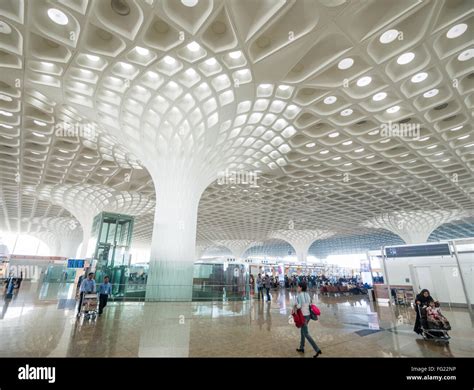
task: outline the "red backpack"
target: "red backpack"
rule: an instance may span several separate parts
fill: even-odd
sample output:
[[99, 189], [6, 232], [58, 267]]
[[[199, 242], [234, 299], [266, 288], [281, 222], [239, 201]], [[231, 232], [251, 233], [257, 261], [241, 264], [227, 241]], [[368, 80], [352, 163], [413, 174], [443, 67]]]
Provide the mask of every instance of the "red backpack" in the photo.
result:
[[295, 325], [297, 328], [301, 328], [305, 323], [305, 319], [301, 309], [297, 309], [297, 310], [295, 313], [293, 310], [292, 314]]

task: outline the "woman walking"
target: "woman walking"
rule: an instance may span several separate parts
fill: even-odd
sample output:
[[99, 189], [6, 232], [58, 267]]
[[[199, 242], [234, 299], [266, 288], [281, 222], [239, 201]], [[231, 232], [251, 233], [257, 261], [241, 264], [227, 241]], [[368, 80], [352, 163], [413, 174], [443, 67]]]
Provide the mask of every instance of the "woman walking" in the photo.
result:
[[309, 333], [308, 326], [310, 319], [310, 308], [311, 298], [307, 291], [307, 286], [305, 282], [299, 282], [297, 289], [298, 293], [297, 295], [295, 309], [301, 309], [303, 315], [305, 319], [304, 325], [299, 329], [301, 330], [300, 347], [296, 349], [297, 352], [304, 353], [305, 338], [306, 338], [316, 352], [314, 356], [316, 359], [322, 352], [320, 348], [319, 348]]

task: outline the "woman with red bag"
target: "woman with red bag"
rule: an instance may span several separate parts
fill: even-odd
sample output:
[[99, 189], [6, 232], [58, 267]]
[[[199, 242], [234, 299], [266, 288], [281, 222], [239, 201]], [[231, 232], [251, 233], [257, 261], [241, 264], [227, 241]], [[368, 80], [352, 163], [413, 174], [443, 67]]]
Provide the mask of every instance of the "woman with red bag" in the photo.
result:
[[314, 349], [316, 353], [314, 356], [315, 358], [319, 356], [322, 352], [313, 339], [309, 333], [308, 326], [310, 319], [310, 308], [311, 298], [307, 291], [307, 286], [305, 282], [300, 282], [297, 289], [298, 293], [296, 300], [295, 311], [300, 309], [304, 317], [304, 323], [301, 328], [301, 333], [300, 346], [297, 350], [297, 352], [304, 353], [305, 339], [309, 340], [308, 341]]

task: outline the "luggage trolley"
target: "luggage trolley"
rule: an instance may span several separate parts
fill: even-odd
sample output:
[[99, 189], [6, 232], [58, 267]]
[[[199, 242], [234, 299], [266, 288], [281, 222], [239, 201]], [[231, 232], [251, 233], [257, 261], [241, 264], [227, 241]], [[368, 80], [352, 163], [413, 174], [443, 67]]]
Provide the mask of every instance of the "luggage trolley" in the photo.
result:
[[81, 310], [80, 314], [83, 315], [86, 320], [94, 320], [97, 318], [98, 310], [98, 301], [97, 294], [85, 294], [83, 298]]
[[449, 344], [450, 337], [446, 329], [440, 329], [430, 328], [428, 324], [426, 312], [426, 307], [420, 308], [420, 305], [416, 305], [420, 318], [420, 325], [422, 333], [421, 334], [424, 340], [429, 340], [433, 341], [437, 343], [442, 343]]

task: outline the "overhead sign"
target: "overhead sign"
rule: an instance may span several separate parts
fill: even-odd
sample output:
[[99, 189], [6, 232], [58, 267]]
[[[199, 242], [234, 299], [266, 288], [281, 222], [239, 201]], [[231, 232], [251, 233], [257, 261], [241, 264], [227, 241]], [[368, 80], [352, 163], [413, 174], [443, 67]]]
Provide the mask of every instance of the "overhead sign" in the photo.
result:
[[68, 268], [84, 268], [85, 259], [69, 259], [68, 262]]
[[387, 258], [408, 257], [438, 256], [450, 256], [451, 254], [450, 248], [448, 243], [443, 243], [441, 244], [412, 245], [385, 247], [385, 253]]

